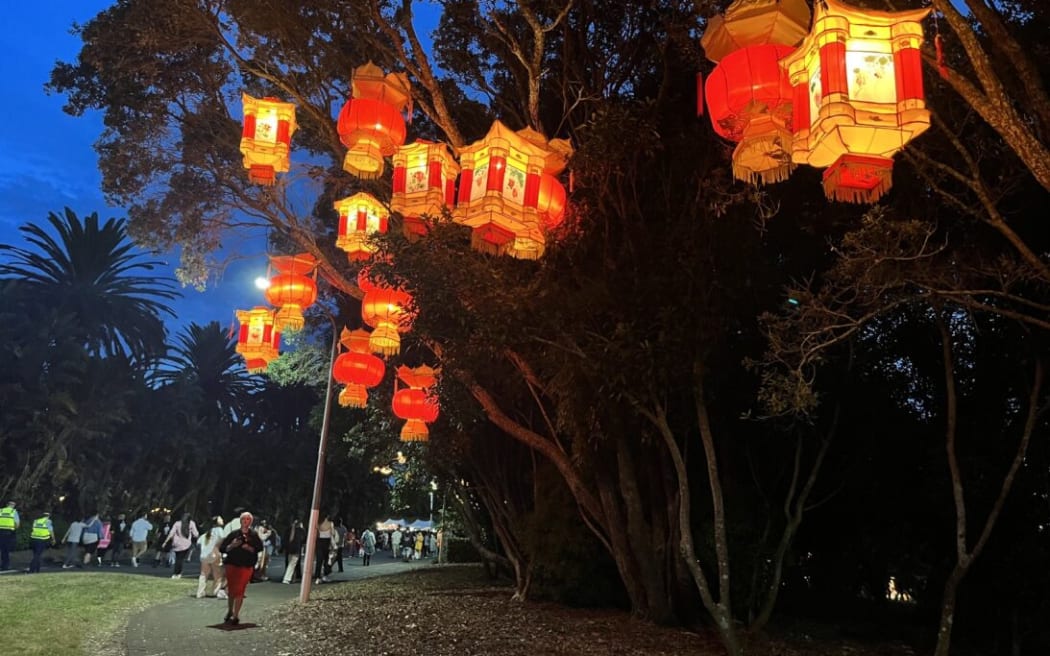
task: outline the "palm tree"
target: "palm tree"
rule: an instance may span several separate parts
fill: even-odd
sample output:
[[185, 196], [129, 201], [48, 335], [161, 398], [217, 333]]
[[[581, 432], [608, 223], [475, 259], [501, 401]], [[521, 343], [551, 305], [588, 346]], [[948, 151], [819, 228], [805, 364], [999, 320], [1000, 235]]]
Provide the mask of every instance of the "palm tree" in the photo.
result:
[[235, 342], [221, 328], [218, 322], [213, 321], [204, 326], [192, 323], [177, 336], [176, 341], [157, 376], [161, 382], [185, 384], [195, 389], [202, 403], [200, 418], [206, 421], [214, 422], [221, 419], [230, 424], [237, 422], [251, 393], [257, 389], [257, 380], [247, 373], [242, 360], [235, 350]]
[[34, 303], [71, 319], [85, 348], [94, 355], [125, 354], [137, 361], [147, 361], [163, 354], [165, 333], [161, 315], [175, 313], [163, 302], [180, 297], [170, 278], [140, 275], [140, 271], [152, 271], [160, 262], [143, 260], [128, 238], [124, 220], [110, 219], [100, 226], [97, 213], [93, 213], [81, 221], [71, 209], [65, 208], [63, 217], [49, 212], [48, 221], [57, 233], [57, 240], [41, 226], [31, 223], [19, 227], [32, 249], [0, 244], [0, 251], [10, 254], [10, 260], [0, 264], [0, 276], [18, 281], [18, 288]]

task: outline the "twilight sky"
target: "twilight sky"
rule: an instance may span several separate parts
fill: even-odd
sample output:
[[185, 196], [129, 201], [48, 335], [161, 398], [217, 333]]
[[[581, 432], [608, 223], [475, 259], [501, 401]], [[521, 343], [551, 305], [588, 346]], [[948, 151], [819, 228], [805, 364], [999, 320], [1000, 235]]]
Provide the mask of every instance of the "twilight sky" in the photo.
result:
[[[67, 205], [81, 217], [97, 211], [102, 219], [126, 216], [123, 208], [107, 206], [99, 189], [100, 179], [93, 144], [102, 131], [101, 113], [95, 112], [76, 119], [62, 112], [63, 96], [48, 96], [42, 89], [56, 60], [73, 61], [79, 51], [80, 40], [69, 32], [73, 23], [84, 23], [113, 2], [105, 0], [47, 0], [41, 3], [25, 2], [4, 3], [5, 24], [18, 28], [4, 30], [0, 39], [0, 79], [6, 80], [5, 97], [0, 104], [0, 242], [24, 245], [17, 226], [30, 222], [44, 224], [48, 212], [61, 212]], [[266, 264], [261, 244], [254, 257], [236, 261], [225, 272], [221, 281], [210, 283], [208, 291], [201, 293], [190, 287], [180, 289], [184, 297], [172, 304], [179, 317], [166, 320], [171, 334], [191, 322], [203, 324], [216, 319], [225, 327], [232, 323], [234, 307], [248, 308], [265, 302], [253, 283], [255, 276], [265, 274]], [[168, 274], [179, 261], [176, 253], [166, 253], [157, 258], [170, 263]]]

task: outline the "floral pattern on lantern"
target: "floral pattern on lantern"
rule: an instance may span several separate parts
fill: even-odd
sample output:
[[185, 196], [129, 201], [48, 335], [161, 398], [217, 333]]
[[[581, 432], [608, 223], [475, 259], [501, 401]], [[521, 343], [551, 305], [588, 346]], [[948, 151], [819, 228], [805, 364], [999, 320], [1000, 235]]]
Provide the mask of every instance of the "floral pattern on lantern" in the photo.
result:
[[423, 216], [438, 217], [445, 207], [453, 207], [455, 200], [455, 182], [460, 170], [447, 146], [441, 143], [418, 140], [411, 144], [398, 148], [393, 158], [394, 171], [392, 185], [391, 210], [402, 214], [404, 235], [411, 240], [426, 234], [428, 228]]
[[426, 424], [435, 422], [439, 414], [439, 403], [432, 390], [436, 383], [438, 371], [424, 365], [418, 368], [398, 367], [397, 378], [408, 387], [397, 389], [397, 381], [395, 381], [395, 393], [393, 399], [393, 411], [396, 416], [407, 421], [399, 434], [402, 442], [428, 441], [430, 435]]
[[539, 209], [541, 181], [543, 175], [555, 176], [563, 170], [573, 151], [569, 141], [558, 139], [548, 141], [542, 134], [528, 128], [514, 132], [497, 120], [483, 139], [463, 149], [460, 154], [462, 170], [457, 204], [452, 214], [455, 221], [472, 228], [472, 246], [478, 250], [495, 254], [504, 254], [523, 259], [538, 259], [545, 251], [546, 237]]
[[400, 333], [410, 331], [411, 321], [409, 310], [412, 300], [411, 295], [403, 290], [389, 287], [371, 280], [366, 267], [358, 274], [358, 284], [364, 294], [361, 304], [362, 321], [374, 329], [370, 336], [369, 345], [372, 352], [387, 356], [397, 355], [400, 351]]
[[249, 172], [249, 182], [270, 186], [274, 184], [277, 172], [288, 172], [290, 165], [290, 140], [296, 129], [295, 105], [272, 98], [258, 99], [246, 94], [241, 94], [244, 116], [240, 150], [244, 156], [243, 165]]
[[411, 116], [410, 84], [405, 73], [392, 73], [384, 75], [381, 69], [370, 61], [353, 71], [351, 83], [351, 98], [343, 107], [338, 118], [337, 130], [341, 141], [349, 149], [344, 159], [343, 169], [362, 179], [374, 179], [382, 175], [385, 167], [384, 157], [392, 156], [404, 142], [406, 135], [405, 121], [400, 112], [406, 109]]
[[360, 192], [349, 197], [336, 201], [333, 206], [339, 215], [339, 220], [336, 246], [346, 252], [350, 262], [366, 260], [375, 252], [376, 248], [369, 240], [370, 236], [376, 233], [386, 233], [388, 228], [388, 213], [381, 203], [368, 193]]
[[274, 310], [264, 307], [256, 307], [251, 310], [237, 310], [235, 314], [240, 326], [235, 351], [243, 356], [248, 373], [262, 373], [266, 371], [268, 364], [279, 356], [280, 338], [280, 330], [275, 326]]
[[338, 396], [339, 404], [344, 407], [362, 408], [367, 405], [368, 395], [367, 389], [379, 385], [385, 374], [385, 365], [383, 361], [370, 353], [368, 332], [362, 329], [350, 331], [344, 328], [340, 336], [340, 344], [347, 350], [339, 355], [333, 364], [332, 374], [334, 379], [345, 386]]
[[920, 50], [923, 39], [922, 21], [931, 10], [927, 8], [896, 12], [861, 10], [834, 0], [825, 0], [817, 5], [812, 31], [795, 52], [780, 62], [787, 68], [794, 91], [794, 162], [827, 169], [824, 174], [825, 194], [832, 200], [868, 203], [877, 201], [892, 185], [892, 156], [929, 127], [930, 117], [925, 105]]
[[276, 275], [272, 276], [265, 292], [268, 302], [277, 307], [275, 320], [280, 329], [291, 332], [301, 330], [304, 324], [303, 310], [313, 304], [317, 297], [316, 273], [317, 261], [313, 256], [307, 253], [295, 255], [270, 256], [271, 273], [276, 270]]

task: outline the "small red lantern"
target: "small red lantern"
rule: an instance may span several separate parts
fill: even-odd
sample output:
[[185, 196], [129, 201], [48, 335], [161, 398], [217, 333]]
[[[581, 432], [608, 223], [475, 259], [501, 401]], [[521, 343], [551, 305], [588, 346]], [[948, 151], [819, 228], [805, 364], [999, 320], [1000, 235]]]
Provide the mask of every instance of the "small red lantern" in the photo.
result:
[[407, 292], [379, 284], [369, 278], [367, 269], [363, 269], [358, 275], [358, 284], [364, 294], [361, 305], [362, 319], [366, 324], [374, 328], [369, 340], [370, 348], [373, 352], [386, 356], [397, 355], [400, 351], [400, 333], [407, 332], [411, 326], [411, 318], [408, 309], [412, 301], [411, 295]]
[[269, 363], [279, 356], [280, 332], [275, 326], [274, 311], [264, 307], [256, 307], [251, 310], [236, 310], [236, 316], [240, 326], [235, 350], [244, 357], [246, 367], [249, 373], [261, 373], [266, 371]]
[[393, 410], [396, 416], [407, 421], [399, 434], [402, 442], [421, 441], [429, 441], [429, 431], [426, 424], [435, 422], [439, 414], [439, 404], [437, 398], [429, 391], [436, 383], [437, 371], [427, 366], [418, 367], [414, 369], [402, 366], [398, 370], [398, 378], [409, 387], [396, 390], [393, 399]]
[[346, 251], [350, 262], [366, 260], [374, 253], [376, 248], [368, 239], [370, 235], [377, 233], [386, 234], [388, 227], [388, 213], [381, 203], [369, 194], [361, 192], [335, 202], [334, 207], [339, 215], [339, 223], [336, 244], [338, 248]]
[[344, 328], [341, 334], [341, 344], [348, 350], [339, 355], [333, 365], [333, 379], [346, 386], [339, 394], [339, 404], [344, 407], [362, 408], [366, 406], [368, 398], [367, 388], [376, 387], [385, 375], [385, 365], [382, 360], [369, 352], [369, 333], [361, 329], [350, 331]]
[[296, 128], [295, 113], [295, 106], [290, 103], [282, 102], [275, 98], [257, 99], [247, 94], [242, 94], [244, 118], [240, 150], [244, 156], [243, 163], [248, 170], [250, 182], [269, 186], [275, 184], [275, 172], [288, 172], [290, 165], [290, 140]]
[[281, 330], [294, 331], [301, 330], [304, 324], [303, 310], [313, 304], [317, 297], [316, 272], [317, 260], [307, 252], [293, 256], [271, 256], [270, 261], [271, 268], [276, 270], [277, 274], [270, 279], [270, 284], [266, 291], [267, 300], [279, 309], [274, 317]]
[[424, 215], [437, 218], [445, 207], [452, 207], [455, 202], [455, 180], [460, 170], [446, 144], [418, 140], [411, 145], [399, 147], [393, 158], [394, 168], [390, 209], [403, 214], [403, 233], [411, 240], [427, 233]]
[[348, 147], [343, 166], [345, 170], [362, 179], [373, 179], [380, 176], [384, 169], [384, 157], [391, 156], [404, 141], [406, 134], [405, 122], [400, 113], [406, 107], [411, 115], [410, 84], [405, 73], [392, 73], [385, 75], [379, 67], [370, 62], [355, 69], [352, 78], [351, 99], [343, 106], [338, 119], [337, 129], [342, 143]]

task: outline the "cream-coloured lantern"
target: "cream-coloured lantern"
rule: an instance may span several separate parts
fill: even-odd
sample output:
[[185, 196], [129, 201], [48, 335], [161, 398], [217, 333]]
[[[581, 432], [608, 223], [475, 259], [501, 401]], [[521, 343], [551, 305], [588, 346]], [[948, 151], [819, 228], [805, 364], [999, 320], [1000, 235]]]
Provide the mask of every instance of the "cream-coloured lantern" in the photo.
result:
[[404, 235], [412, 240], [426, 233], [427, 229], [423, 216], [438, 217], [445, 207], [452, 207], [455, 202], [455, 182], [460, 170], [446, 144], [418, 140], [413, 143], [399, 148], [393, 158], [394, 171], [392, 185], [391, 210], [402, 214]]
[[379, 201], [369, 194], [361, 192], [334, 202], [334, 207], [339, 215], [339, 221], [336, 246], [347, 252], [348, 258], [351, 262], [366, 260], [375, 252], [376, 248], [369, 240], [370, 236], [377, 233], [386, 233], [388, 226], [388, 212]]
[[288, 172], [290, 165], [290, 140], [296, 129], [295, 108], [294, 104], [280, 101], [274, 98], [257, 99], [247, 94], [242, 94], [244, 118], [240, 150], [244, 156], [243, 165], [249, 172], [249, 180], [253, 183], [265, 185], [274, 185], [277, 172]]

